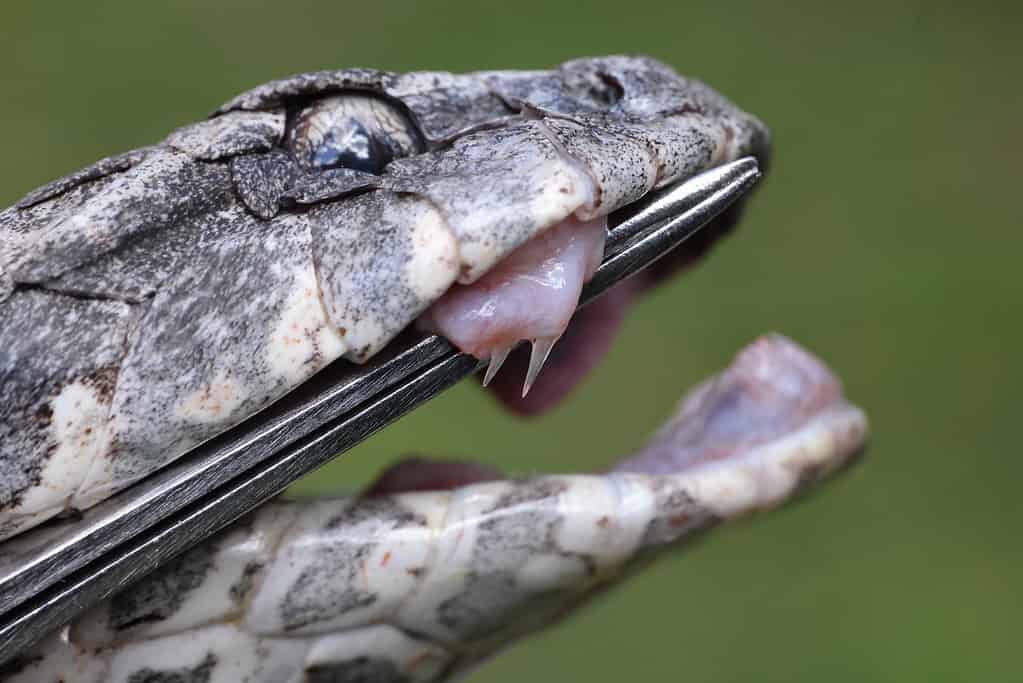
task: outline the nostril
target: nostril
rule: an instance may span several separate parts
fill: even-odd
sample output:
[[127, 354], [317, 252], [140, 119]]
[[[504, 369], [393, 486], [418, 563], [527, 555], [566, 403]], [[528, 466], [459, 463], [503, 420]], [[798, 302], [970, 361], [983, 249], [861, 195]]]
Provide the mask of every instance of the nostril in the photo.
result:
[[593, 91], [594, 98], [609, 107], [614, 105], [624, 97], [624, 88], [620, 82], [612, 75], [602, 72], [597, 72], [597, 78], [601, 86]]
[[590, 100], [600, 108], [609, 109], [618, 103], [625, 95], [624, 85], [614, 76], [606, 72], [598, 71], [589, 74], [582, 84], [586, 98]]
[[588, 68], [563, 74], [565, 89], [572, 99], [588, 108], [598, 111], [612, 109], [625, 95], [625, 89], [621, 81], [615, 75], [604, 70], [593, 68]]

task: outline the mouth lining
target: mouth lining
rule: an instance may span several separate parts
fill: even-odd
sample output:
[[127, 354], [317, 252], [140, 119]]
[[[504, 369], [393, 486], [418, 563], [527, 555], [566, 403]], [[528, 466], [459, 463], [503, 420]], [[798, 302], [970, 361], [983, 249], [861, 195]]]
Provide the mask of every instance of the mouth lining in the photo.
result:
[[[558, 403], [586, 378], [608, 351], [620, 324], [633, 301], [648, 289], [701, 261], [717, 240], [731, 232], [741, 215], [745, 197], [734, 195], [728, 205], [703, 219], [702, 229], [688, 228], [678, 235], [673, 247], [651, 264], [616, 284], [603, 283], [604, 295], [597, 299], [583, 294], [589, 305], [580, 311], [578, 296], [559, 306], [545, 304], [543, 298], [526, 306], [557, 311], [544, 317], [509, 306], [511, 322], [502, 321], [501, 297], [491, 295], [496, 288], [500, 295], [517, 287], [485, 285], [513, 260], [520, 279], [534, 283], [544, 278], [537, 258], [535, 277], [521, 277], [531, 258], [523, 258], [522, 251], [544, 256], [544, 248], [536, 248], [536, 242], [551, 242], [556, 257], [548, 260], [571, 264], [573, 260], [561, 258], [558, 250], [568, 251], [566, 234], [586, 244], [588, 227], [600, 223], [607, 226], [600, 231], [607, 238], [602, 260], [613, 262], [636, 241], [632, 239], [651, 222], [703, 211], [703, 203], [711, 198], [704, 179], [681, 194], [668, 187], [653, 195], [647, 193], [599, 220], [583, 221], [578, 212], [545, 230], [495, 264], [482, 281], [455, 286], [420, 317], [417, 327], [444, 336], [465, 352], [490, 363], [482, 383], [491, 386], [493, 395], [512, 413], [524, 416], [539, 414]], [[724, 166], [718, 176], [734, 178], [743, 194], [761, 175], [745, 160]], [[588, 281], [602, 259], [590, 259], [584, 267], [577, 257], [575, 264], [563, 268], [574, 276], [568, 279], [577, 291]], [[464, 333], [475, 325], [475, 329], [498, 328], [505, 343], [488, 346], [485, 339]], [[489, 311], [449, 305], [449, 299], [466, 301], [474, 298], [488, 302]], [[530, 296], [519, 293], [506, 299], [530, 302]], [[516, 315], [528, 323], [519, 325]], [[528, 340], [532, 348], [519, 342]], [[525, 380], [509, 381], [509, 376]], [[437, 309], [448, 309], [438, 316]]]

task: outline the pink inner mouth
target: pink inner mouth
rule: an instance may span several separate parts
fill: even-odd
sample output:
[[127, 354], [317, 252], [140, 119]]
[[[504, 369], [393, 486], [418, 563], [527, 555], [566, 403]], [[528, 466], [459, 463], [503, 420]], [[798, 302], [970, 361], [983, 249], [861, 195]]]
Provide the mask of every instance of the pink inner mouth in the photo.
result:
[[[745, 348], [727, 369], [688, 392], [676, 412], [643, 448], [612, 466], [612, 470], [656, 475], [679, 473], [702, 464], [740, 459], [756, 448], [779, 440], [796, 431], [824, 413], [844, 405], [841, 383], [821, 361], [786, 338], [774, 335], [762, 338]], [[444, 490], [464, 485], [504, 478], [494, 467], [466, 462], [450, 462], [410, 459], [389, 468], [368, 491], [368, 496], [423, 490]]]
[[501, 370], [487, 388], [513, 413], [526, 416], [539, 415], [557, 405], [591, 373], [607, 355], [629, 308], [642, 286], [639, 278], [631, 278], [613, 287], [583, 309], [577, 311], [560, 339], [553, 349], [544, 370], [535, 381], [528, 395], [521, 396], [521, 379], [528, 371], [530, 354], [526, 348], [514, 349]]
[[[604, 219], [584, 222], [569, 218], [512, 253], [493, 270], [472, 285], [454, 287], [420, 318], [419, 326], [442, 333], [458, 347], [482, 359], [495, 358], [485, 377], [492, 394], [509, 410], [520, 415], [538, 415], [557, 404], [576, 388], [606, 355], [632, 302], [646, 289], [701, 260], [716, 241], [731, 231], [741, 214], [741, 204], [735, 204], [681, 247], [646, 271], [613, 287], [583, 310], [574, 311], [582, 286], [599, 264], [606, 232]], [[521, 340], [536, 341], [531, 345], [514, 346]], [[523, 396], [523, 377], [529, 391]]]
[[576, 308], [583, 285], [594, 273], [601, 261], [607, 231], [605, 218], [582, 222], [570, 217], [518, 248], [477, 281], [469, 285], [456, 285], [435, 303], [422, 318], [420, 324], [442, 335], [463, 351], [491, 362], [483, 383], [490, 383], [515, 345], [525, 340], [533, 345], [522, 396], [528, 394], [551, 350], [564, 333]]

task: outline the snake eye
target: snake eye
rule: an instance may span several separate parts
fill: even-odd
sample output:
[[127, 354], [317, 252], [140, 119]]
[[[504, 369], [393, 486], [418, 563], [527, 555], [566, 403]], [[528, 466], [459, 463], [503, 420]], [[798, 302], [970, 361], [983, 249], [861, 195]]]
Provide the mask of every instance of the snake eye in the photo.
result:
[[403, 111], [389, 102], [372, 96], [355, 93], [347, 93], [322, 99], [296, 112], [292, 117], [287, 136], [287, 145], [300, 164], [311, 169], [347, 168], [379, 175], [391, 160], [421, 152], [423, 146], [419, 132]]

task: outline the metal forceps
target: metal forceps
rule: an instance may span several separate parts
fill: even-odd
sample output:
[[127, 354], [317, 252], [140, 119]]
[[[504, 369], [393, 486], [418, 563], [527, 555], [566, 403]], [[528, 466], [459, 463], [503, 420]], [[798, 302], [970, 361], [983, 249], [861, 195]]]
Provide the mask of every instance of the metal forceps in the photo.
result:
[[[0, 544], [0, 666], [92, 605], [118, 591], [284, 490], [288, 485], [487, 364], [458, 351], [440, 337], [406, 333], [366, 366], [334, 363], [280, 401], [231, 430], [199, 446], [173, 464], [73, 519], [47, 525]], [[757, 161], [748, 156], [652, 194], [613, 218], [603, 262], [581, 294], [582, 306], [616, 283], [646, 267], [700, 229], [752, 187], [761, 176]]]

